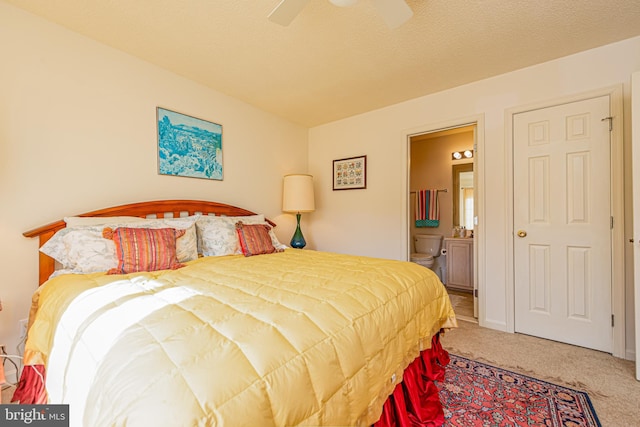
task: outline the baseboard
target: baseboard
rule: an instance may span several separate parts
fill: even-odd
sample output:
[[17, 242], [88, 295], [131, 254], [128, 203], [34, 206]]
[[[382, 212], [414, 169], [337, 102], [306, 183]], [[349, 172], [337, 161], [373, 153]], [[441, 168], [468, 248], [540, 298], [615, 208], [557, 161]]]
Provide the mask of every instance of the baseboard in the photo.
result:
[[508, 330], [507, 331], [507, 326], [506, 324], [502, 322], [498, 322], [484, 319], [478, 319], [479, 323], [479, 326], [504, 332], [512, 332]]
[[636, 354], [634, 350], [628, 349], [625, 352], [625, 360], [635, 361], [636, 359]]
[[475, 318], [467, 316], [461, 315], [456, 315], [456, 319], [460, 321], [464, 321], [478, 324], [478, 320]]

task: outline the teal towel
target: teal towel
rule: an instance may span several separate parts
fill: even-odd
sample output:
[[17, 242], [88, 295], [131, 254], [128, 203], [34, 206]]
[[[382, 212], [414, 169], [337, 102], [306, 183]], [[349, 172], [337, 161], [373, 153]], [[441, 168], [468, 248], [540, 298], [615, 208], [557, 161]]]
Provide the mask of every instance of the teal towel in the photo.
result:
[[439, 220], [436, 220], [426, 219], [424, 220], [416, 220], [415, 222], [415, 226], [418, 227], [438, 227], [439, 225]]

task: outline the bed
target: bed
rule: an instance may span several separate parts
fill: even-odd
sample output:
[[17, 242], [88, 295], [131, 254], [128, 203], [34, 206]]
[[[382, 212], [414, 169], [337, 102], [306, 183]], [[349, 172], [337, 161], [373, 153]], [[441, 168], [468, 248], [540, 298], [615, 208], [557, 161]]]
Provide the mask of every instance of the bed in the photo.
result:
[[442, 378], [449, 356], [438, 341], [440, 332], [458, 326], [446, 290], [432, 271], [413, 263], [290, 248], [278, 242], [272, 228], [276, 224], [251, 211], [220, 203], [188, 200], [167, 200], [127, 204], [66, 218], [23, 234], [40, 240], [39, 276], [41, 285], [33, 295], [22, 376], [13, 400], [22, 403], [69, 403], [71, 425], [99, 426], [294, 425], [440, 425], [443, 417], [434, 381]]

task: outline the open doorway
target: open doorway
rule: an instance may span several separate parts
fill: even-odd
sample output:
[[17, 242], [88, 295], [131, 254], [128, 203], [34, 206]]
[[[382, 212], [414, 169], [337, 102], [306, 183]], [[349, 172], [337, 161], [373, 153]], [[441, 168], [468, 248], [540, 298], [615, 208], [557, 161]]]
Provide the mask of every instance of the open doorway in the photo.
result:
[[476, 128], [475, 123], [409, 135], [408, 201], [409, 231], [409, 259], [432, 269], [446, 286], [458, 318], [462, 320], [477, 321], [478, 315], [476, 268], [477, 262], [476, 257], [477, 251], [474, 235], [477, 222], [475, 174]]

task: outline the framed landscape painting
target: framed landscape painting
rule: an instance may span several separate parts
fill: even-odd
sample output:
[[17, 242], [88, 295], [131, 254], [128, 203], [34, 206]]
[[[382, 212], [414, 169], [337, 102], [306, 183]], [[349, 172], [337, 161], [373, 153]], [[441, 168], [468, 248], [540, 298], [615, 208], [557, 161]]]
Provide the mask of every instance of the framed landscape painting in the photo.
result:
[[158, 174], [218, 180], [223, 180], [222, 133], [222, 126], [218, 124], [165, 109], [157, 106], [158, 158]]

